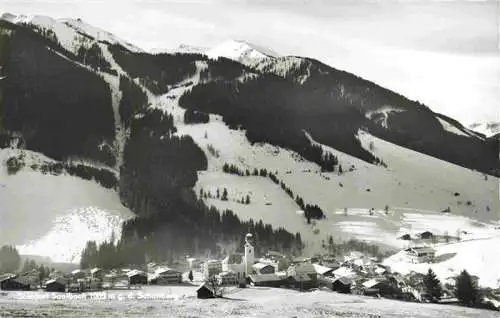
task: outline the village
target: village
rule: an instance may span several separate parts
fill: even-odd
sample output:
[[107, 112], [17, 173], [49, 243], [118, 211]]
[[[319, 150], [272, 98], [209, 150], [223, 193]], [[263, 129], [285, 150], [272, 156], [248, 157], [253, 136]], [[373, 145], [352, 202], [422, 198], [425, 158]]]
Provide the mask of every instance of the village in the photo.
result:
[[[106, 270], [97, 267], [89, 269], [76, 269], [66, 274], [56, 270], [49, 273], [47, 278], [41, 280], [37, 270], [16, 274], [4, 274], [0, 276], [1, 295], [5, 296], [10, 291], [29, 291], [38, 290], [46, 292], [73, 293], [80, 293], [111, 290], [135, 290], [147, 285], [182, 286], [197, 286], [196, 294], [198, 299], [223, 298], [239, 288], [265, 287], [293, 289], [304, 292], [321, 289], [344, 294], [351, 294], [415, 302], [458, 303], [456, 287], [457, 277], [451, 277], [442, 283], [438, 282], [439, 295], [428, 291], [428, 279], [425, 274], [414, 272], [404, 275], [391, 271], [390, 267], [382, 264], [381, 260], [375, 257], [370, 257], [358, 251], [352, 251], [342, 256], [325, 254], [307, 258], [290, 257], [275, 251], [269, 251], [260, 257], [255, 254], [253, 235], [249, 233], [245, 236], [243, 253], [233, 253], [222, 259], [198, 259], [190, 257], [172, 264], [164, 264], [150, 263], [143, 267], [135, 266], [125, 268]], [[429, 245], [405, 247], [401, 252], [409, 263], [433, 263], [436, 251]], [[483, 302], [476, 307], [498, 310], [498, 301], [493, 300], [489, 302]], [[499, 290], [489, 291], [489, 299], [498, 299], [500, 294]], [[470, 276], [473, 286], [477, 286], [478, 276]], [[429, 232], [422, 235], [428, 236]]]

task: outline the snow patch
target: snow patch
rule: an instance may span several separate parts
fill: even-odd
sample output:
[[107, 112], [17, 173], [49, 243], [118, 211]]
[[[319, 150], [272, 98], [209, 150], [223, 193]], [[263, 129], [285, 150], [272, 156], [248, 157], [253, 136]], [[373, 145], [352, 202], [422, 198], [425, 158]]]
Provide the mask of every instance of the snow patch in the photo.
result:
[[385, 128], [389, 128], [388, 125], [388, 121], [387, 123], [390, 114], [396, 112], [403, 112], [404, 110], [389, 106], [384, 106], [374, 111], [370, 111], [365, 114], [365, 117], [371, 120], [372, 120], [374, 116], [377, 116], [382, 115], [382, 117], [375, 120], [375, 122]]
[[436, 117], [442, 126], [444, 130], [448, 131], [457, 135], [468, 137], [472, 137], [470, 135], [457, 128], [457, 127], [442, 119], [438, 117]]
[[205, 52], [209, 58], [216, 59], [220, 57], [224, 57], [240, 62], [244, 64], [251, 65], [255, 63], [260, 60], [275, 56], [272, 52], [268, 51], [264, 53], [255, 46], [249, 43], [242, 41], [229, 40]]

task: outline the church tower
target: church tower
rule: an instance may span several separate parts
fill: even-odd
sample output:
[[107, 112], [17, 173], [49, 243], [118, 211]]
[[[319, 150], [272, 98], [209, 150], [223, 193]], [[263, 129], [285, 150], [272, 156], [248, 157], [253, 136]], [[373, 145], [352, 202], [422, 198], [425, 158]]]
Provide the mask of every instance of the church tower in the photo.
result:
[[247, 233], [245, 237], [244, 254], [245, 278], [246, 277], [251, 273], [251, 271], [252, 267], [254, 263], [255, 259], [253, 243], [253, 236], [251, 233]]

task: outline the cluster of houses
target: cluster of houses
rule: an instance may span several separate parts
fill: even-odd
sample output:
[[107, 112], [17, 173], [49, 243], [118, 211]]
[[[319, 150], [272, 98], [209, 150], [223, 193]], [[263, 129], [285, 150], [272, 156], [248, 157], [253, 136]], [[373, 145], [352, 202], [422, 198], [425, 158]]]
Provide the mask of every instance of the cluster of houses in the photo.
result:
[[[206, 283], [210, 277], [215, 277], [219, 285], [244, 285], [293, 288], [304, 290], [322, 287], [326, 287], [336, 292], [378, 296], [401, 299], [422, 301], [423, 279], [424, 275], [413, 272], [407, 275], [392, 273], [390, 268], [380, 263], [378, 259], [367, 257], [359, 252], [352, 252], [341, 257], [333, 255], [320, 255], [310, 258], [299, 258], [291, 259], [276, 252], [270, 252], [260, 258], [255, 257], [252, 242], [252, 234], [247, 234], [244, 247], [244, 253], [234, 253], [221, 260], [208, 260], [204, 262], [192, 260], [191, 267], [202, 270]], [[413, 263], [422, 262], [433, 262], [435, 251], [429, 246], [416, 246], [402, 250], [408, 261]], [[203, 283], [198, 290], [198, 297], [205, 298], [210, 295], [215, 296], [213, 284]]]
[[[415, 272], [405, 275], [391, 272], [390, 268], [380, 263], [378, 259], [369, 257], [359, 252], [351, 252], [347, 255], [320, 255], [309, 258], [290, 258], [280, 253], [271, 251], [258, 259], [255, 254], [252, 234], [246, 234], [243, 253], [233, 253], [222, 259], [200, 260], [192, 258], [187, 259], [186, 269], [202, 274], [204, 283], [198, 288], [198, 297], [203, 298], [216, 297], [215, 287], [228, 285], [245, 287], [246, 285], [291, 288], [306, 290], [323, 287], [341, 293], [351, 293], [420, 301], [426, 296], [422, 294], [424, 275]], [[30, 290], [42, 288], [47, 291], [62, 292], [82, 292], [109, 289], [126, 289], [139, 285], [167, 285], [183, 283], [183, 272], [161, 264], [150, 263], [142, 268], [128, 268], [109, 270], [97, 268], [83, 270], [79, 269], [67, 274], [52, 272], [47, 280], [40, 282], [37, 270], [25, 274], [0, 276], [0, 289], [5, 290]], [[410, 262], [432, 262], [435, 252], [430, 246], [413, 246], [401, 251]], [[450, 284], [455, 283], [450, 278]]]
[[81, 292], [96, 291], [106, 289], [129, 289], [133, 286], [149, 284], [153, 285], [172, 284], [182, 283], [182, 272], [168, 267], [155, 264], [148, 264], [148, 270], [124, 268], [123, 269], [105, 270], [99, 268], [85, 269], [87, 270], [76, 269], [70, 273], [64, 274], [60, 272], [54, 272], [50, 274], [48, 279], [40, 282], [39, 273], [35, 270], [21, 274], [7, 274], [0, 276], [0, 289], [5, 290], [35, 290], [42, 289], [48, 292]]

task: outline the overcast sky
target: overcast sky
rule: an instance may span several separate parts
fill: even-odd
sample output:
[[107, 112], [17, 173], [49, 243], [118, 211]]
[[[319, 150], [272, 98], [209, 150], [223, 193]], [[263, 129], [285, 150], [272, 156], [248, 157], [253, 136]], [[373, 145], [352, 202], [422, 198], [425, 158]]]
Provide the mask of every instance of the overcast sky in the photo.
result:
[[466, 124], [477, 121], [500, 120], [500, 104], [499, 1], [426, 1], [408, 0], [394, 1], [356, 0], [346, 1], [324, 0], [170, 0], [144, 1], [134, 0], [78, 1], [38, 1], [0, 0], [0, 10], [18, 14], [43, 14], [59, 18], [78, 17], [89, 23], [107, 30], [144, 49], [174, 48], [181, 44], [212, 47], [230, 38], [244, 40], [270, 48], [282, 55], [299, 55], [313, 57], [333, 66], [351, 72], [424, 103], [435, 110], [452, 116]]

